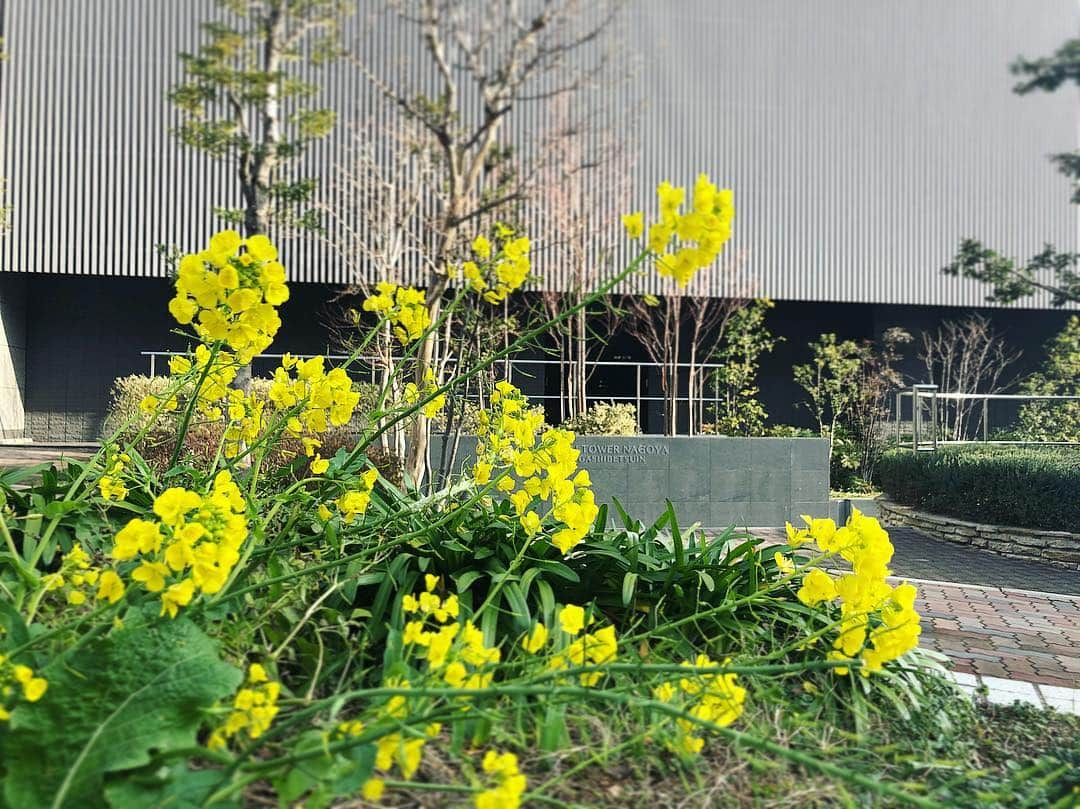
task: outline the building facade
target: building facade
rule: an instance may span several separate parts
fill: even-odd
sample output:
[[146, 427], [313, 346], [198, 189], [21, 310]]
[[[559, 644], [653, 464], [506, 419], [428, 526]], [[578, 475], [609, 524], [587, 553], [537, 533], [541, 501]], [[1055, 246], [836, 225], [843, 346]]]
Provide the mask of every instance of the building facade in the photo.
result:
[[[660, 3], [630, 0], [618, 27], [627, 52], [634, 55], [633, 77], [602, 100], [635, 109], [628, 209], [651, 207], [651, 190], [661, 178], [688, 183], [702, 169], [736, 192], [736, 229], [727, 251], [741, 263], [740, 291], [777, 300], [769, 325], [787, 340], [765, 361], [762, 384], [764, 403], [779, 421], [795, 420], [790, 365], [806, 360], [806, 342], [823, 331], [869, 338], [892, 324], [921, 329], [985, 304], [985, 287], [940, 273], [963, 237], [978, 237], [1008, 255], [1030, 256], [1047, 243], [1077, 251], [1078, 221], [1068, 182], [1045, 158], [1077, 145], [1077, 105], [1072, 91], [1016, 97], [1007, 67], [1015, 57], [1047, 54], [1076, 32], [1078, 7], [1070, 0], [977, 0], [890, 2], [886, 0], [682, 0]], [[12, 227], [0, 237], [0, 437], [80, 440], [96, 437], [112, 378], [149, 368], [144, 352], [182, 347], [169, 333], [167, 268], [155, 246], [198, 247], [217, 226], [211, 209], [238, 202], [232, 167], [185, 148], [170, 133], [179, 121], [165, 95], [182, 77], [178, 52], [198, 49], [201, 24], [222, 13], [213, 0], [172, 3], [137, 0], [5, 0], [0, 17], [9, 60], [0, 64], [1, 155]], [[294, 288], [274, 350], [301, 353], [334, 349], [327, 323], [331, 292], [354, 279], [323, 241], [291, 239], [282, 248]], [[379, 73], [404, 77], [422, 88], [428, 68], [415, 32], [362, 5], [345, 32], [347, 47]], [[343, 126], [306, 156], [310, 167], [330, 188], [351, 121], [378, 119], [381, 101], [354, 67], [345, 62], [314, 76]], [[1064, 320], [1038, 295], [1016, 307], [986, 310], [1030, 357]], [[545, 126], [550, 108], [526, 104], [513, 117], [505, 137], [512, 143]], [[565, 286], [565, 267], [536, 262], [542, 285]], [[703, 294], [729, 296], [728, 276], [718, 273]], [[625, 339], [610, 349], [615, 358], [639, 356]], [[664, 415], [653, 412], [645, 427], [655, 432]], [[585, 92], [577, 103], [600, 103]]]

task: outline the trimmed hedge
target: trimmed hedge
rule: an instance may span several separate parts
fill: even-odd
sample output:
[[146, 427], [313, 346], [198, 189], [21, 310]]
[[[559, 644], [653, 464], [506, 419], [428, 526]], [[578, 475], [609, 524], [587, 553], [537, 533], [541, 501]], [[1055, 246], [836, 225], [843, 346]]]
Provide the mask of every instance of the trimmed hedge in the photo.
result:
[[906, 450], [891, 450], [884, 455], [877, 469], [880, 486], [889, 498], [897, 503], [929, 512], [978, 523], [1075, 532], [1080, 531], [1080, 449], [972, 446], [917, 453]]

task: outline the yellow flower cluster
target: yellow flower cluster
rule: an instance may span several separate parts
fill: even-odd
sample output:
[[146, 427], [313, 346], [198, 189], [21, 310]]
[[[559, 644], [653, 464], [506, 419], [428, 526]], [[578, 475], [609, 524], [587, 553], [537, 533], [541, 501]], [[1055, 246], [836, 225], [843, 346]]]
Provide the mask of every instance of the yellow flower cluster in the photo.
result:
[[[182, 376], [190, 374], [202, 382], [194, 393], [197, 411], [211, 421], [218, 421], [225, 414], [221, 407], [223, 400], [229, 400], [231, 391], [230, 385], [236, 377], [238, 365], [236, 357], [224, 350], [219, 350], [216, 355], [209, 347], [199, 344], [191, 356], [175, 356], [170, 359], [170, 373], [174, 376]], [[148, 396], [141, 401], [140, 407], [144, 412], [153, 413], [159, 403], [156, 397]], [[168, 410], [176, 409], [175, 400], [169, 400], [164, 406]]]
[[[422, 398], [426, 398], [437, 390], [438, 386], [435, 381], [433, 370], [429, 366], [425, 372], [423, 387], [418, 387], [415, 382], [407, 382], [404, 388], [404, 400], [408, 408], [416, 405]], [[436, 417], [444, 408], [446, 401], [446, 394], [440, 394], [424, 404], [421, 410], [424, 416], [430, 419]]]
[[118, 561], [137, 559], [141, 562], [129, 575], [148, 591], [161, 594], [161, 613], [174, 618], [181, 607], [188, 605], [197, 592], [212, 594], [220, 591], [240, 556], [240, 549], [248, 534], [248, 523], [243, 496], [228, 471], [220, 471], [215, 477], [210, 492], [205, 495], [179, 487], [168, 488], [154, 500], [153, 510], [158, 520], [131, 519], [116, 535], [112, 555]]
[[471, 472], [477, 485], [487, 485], [497, 469], [503, 474], [495, 485], [498, 490], [507, 493], [527, 534], [532, 537], [540, 530], [542, 519], [535, 509], [536, 502], [550, 501], [549, 515], [564, 525], [551, 535], [551, 541], [564, 555], [583, 540], [594, 523], [599, 510], [594, 498], [588, 473], [576, 467], [580, 452], [573, 447], [574, 433], [564, 430], [545, 427], [542, 414], [528, 408], [527, 400], [516, 387], [505, 381], [500, 381], [491, 397], [491, 407], [479, 414], [477, 460]]
[[264, 235], [255, 235], [245, 240], [234, 230], [225, 230], [214, 235], [206, 249], [196, 254], [185, 255], [179, 263], [175, 297], [169, 303], [169, 312], [181, 325], [194, 324], [197, 335], [206, 342], [224, 341], [236, 354], [241, 364], [245, 364], [268, 347], [281, 324], [276, 308], [289, 298], [284, 268], [277, 260], [277, 250]]
[[530, 252], [530, 240], [526, 237], [515, 237], [514, 230], [500, 223], [496, 227], [496, 245], [481, 233], [474, 240], [471, 247], [477, 261], [464, 261], [461, 270], [462, 276], [472, 290], [481, 294], [485, 301], [493, 304], [501, 302], [511, 293], [520, 288], [527, 280], [531, 269]]
[[476, 794], [474, 798], [475, 809], [517, 809], [521, 804], [521, 797], [527, 788], [527, 778], [520, 773], [517, 756], [509, 752], [499, 753], [494, 750], [487, 750], [482, 763], [482, 770], [495, 781], [494, 785]]
[[[379, 778], [368, 778], [362, 786], [360, 793], [364, 800], [377, 803], [382, 797], [385, 791], [385, 782]], [[364, 732], [365, 726], [362, 721], [353, 719], [340, 722], [335, 729], [334, 733], [335, 737], [340, 739], [359, 736]]]
[[46, 592], [62, 591], [67, 604], [78, 606], [87, 603], [89, 593], [96, 587], [96, 600], [107, 600], [110, 604], [115, 603], [123, 596], [125, 590], [123, 582], [115, 570], [98, 568], [92, 565], [90, 558], [79, 545], [75, 545], [62, 557], [60, 569], [45, 578], [44, 585]]
[[[376, 743], [375, 769], [388, 775], [396, 765], [403, 778], [408, 781], [414, 776], [422, 760], [423, 750], [427, 742], [441, 731], [441, 724], [432, 722], [425, 730], [424, 735], [415, 735], [407, 737], [400, 733], [393, 733], [380, 737]], [[386, 715], [401, 718], [405, 715], [405, 697], [393, 697], [382, 710]], [[387, 687], [402, 687], [403, 683], [391, 679], [386, 682]], [[382, 787], [382, 779], [370, 779], [378, 781]], [[383, 790], [376, 788], [380, 795]]]
[[[677, 704], [696, 719], [724, 727], [728, 726], [742, 715], [744, 708], [746, 689], [738, 684], [735, 673], [695, 673], [679, 679], [677, 687], [673, 682], [665, 682], [653, 690], [654, 698], [664, 702]], [[679, 731], [675, 740], [668, 744], [669, 749], [681, 755], [695, 755], [700, 752], [704, 744], [704, 739], [700, 734], [702, 727], [687, 719], [680, 718], [675, 721]], [[686, 661], [681, 665], [700, 669], [718, 665], [706, 655], [699, 654], [693, 662]]]
[[[808, 528], [796, 529], [787, 523], [788, 542], [795, 548], [812, 539], [825, 554], [838, 554], [852, 565], [852, 572], [835, 578], [816, 568], [807, 573], [797, 594], [800, 601], [809, 606], [840, 600], [841, 624], [828, 659], [842, 661], [861, 660], [860, 671], [864, 676], [881, 669], [884, 663], [896, 659], [917, 646], [921, 631], [919, 614], [913, 609], [917, 589], [906, 582], [892, 588], [886, 580], [890, 573], [888, 566], [893, 554], [893, 547], [886, 532], [876, 519], [864, 515], [855, 508], [845, 526], [838, 528], [832, 519], [814, 519], [803, 516]], [[848, 673], [846, 666], [835, 669], [840, 674]]]
[[[582, 633], [586, 626], [584, 608], [570, 603], [560, 610], [559, 619], [561, 631], [576, 639], [556, 651], [549, 664], [551, 670], [557, 671], [575, 667], [598, 666], [615, 661], [617, 655], [618, 645], [614, 627], [609, 625], [595, 631]], [[539, 622], [521, 643], [529, 653], [538, 653], [544, 646], [549, 636], [546, 627]], [[580, 684], [591, 688], [602, 678], [604, 671], [592, 671], [579, 674]]]
[[[730, 238], [734, 213], [733, 192], [729, 189], [718, 189], [706, 174], [700, 174], [695, 183], [692, 196], [692, 209], [684, 214], [681, 210], [686, 198], [686, 189], [663, 181], [657, 188], [659, 207], [659, 220], [648, 226], [647, 248], [655, 255], [657, 268], [660, 276], [673, 278], [680, 286], [685, 286], [693, 277], [696, 272], [712, 263]], [[645, 235], [644, 213], [636, 212], [623, 217], [623, 223], [629, 237], [636, 239]]]
[[224, 402], [227, 418], [227, 426], [224, 433], [223, 452], [226, 457], [235, 457], [242, 452], [245, 446], [254, 443], [264, 431], [266, 426], [265, 410], [266, 402], [259, 397], [236, 388], [228, 388]]
[[316, 475], [326, 471], [327, 463], [315, 451], [321, 444], [315, 436], [325, 433], [332, 427], [341, 427], [349, 422], [360, 400], [360, 394], [353, 390], [352, 381], [344, 369], [337, 367], [325, 372], [325, 358], [319, 355], [302, 361], [286, 353], [280, 366], [275, 371], [268, 398], [278, 411], [300, 410], [286, 422], [286, 435], [302, 439], [307, 456], [313, 457], [312, 470]]
[[347, 525], [351, 524], [358, 515], [362, 516], [370, 506], [371, 494], [378, 477], [378, 470], [370, 469], [363, 472], [356, 481], [356, 488], [348, 490], [334, 502], [341, 514], [342, 522]]
[[[413, 728], [405, 728], [403, 732], [393, 732], [379, 737], [376, 741], [375, 767], [384, 776], [389, 775], [396, 765], [404, 780], [410, 780], [419, 768], [426, 743], [441, 732], [442, 726], [438, 723], [431, 723], [421, 732]], [[410, 715], [412, 708], [406, 695], [393, 695], [377, 711], [376, 718], [382, 720], [389, 720], [400, 727], [400, 721]], [[386, 786], [382, 777], [368, 779], [362, 788], [365, 799], [374, 801], [380, 799]], [[384, 686], [389, 688], [409, 689], [408, 681], [398, 677], [389, 677], [384, 680]], [[364, 729], [361, 723], [353, 722], [350, 727], [350, 732], [357, 736]]]
[[403, 638], [404, 645], [418, 651], [420, 657], [426, 661], [430, 671], [439, 673], [444, 681], [453, 688], [481, 689], [490, 686], [493, 674], [482, 669], [501, 661], [500, 649], [485, 645], [483, 633], [469, 619], [462, 624], [457, 620], [460, 612], [457, 596], [452, 594], [442, 599], [434, 592], [439, 585], [439, 578], [428, 573], [425, 577], [425, 590], [417, 596], [406, 594], [401, 601], [404, 614], [415, 617], [405, 623]]
[[402, 345], [407, 345], [418, 340], [431, 323], [430, 314], [423, 291], [410, 287], [401, 286], [388, 282], [382, 282], [377, 285], [376, 294], [368, 297], [362, 304], [363, 311], [376, 313], [390, 323], [396, 337]]
[[104, 465], [104, 474], [98, 479], [98, 486], [101, 497], [106, 500], [123, 501], [129, 492], [122, 479], [126, 466], [131, 461], [130, 457], [126, 452], [118, 451], [116, 447], [110, 445], [107, 449]]
[[249, 666], [245, 684], [234, 697], [232, 709], [224, 723], [213, 731], [207, 741], [207, 746], [212, 749], [221, 749], [227, 746], [229, 739], [243, 732], [251, 739], [256, 739], [268, 730], [279, 710], [277, 703], [281, 687], [279, 682], [270, 680], [265, 669], [261, 664], [256, 663]]
[[0, 721], [8, 721], [11, 715], [13, 697], [17, 697], [21, 692], [21, 697], [28, 702], [37, 702], [46, 692], [48, 685], [46, 679], [34, 675], [33, 670], [27, 666], [13, 663], [4, 655], [0, 653]]

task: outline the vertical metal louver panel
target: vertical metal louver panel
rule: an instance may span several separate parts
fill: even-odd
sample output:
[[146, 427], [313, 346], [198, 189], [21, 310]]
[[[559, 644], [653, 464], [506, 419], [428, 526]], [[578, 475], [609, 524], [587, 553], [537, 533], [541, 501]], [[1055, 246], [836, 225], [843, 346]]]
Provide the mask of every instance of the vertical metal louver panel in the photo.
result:
[[[630, 0], [621, 28], [638, 65], [634, 80], [574, 103], [641, 109], [631, 137], [633, 182], [628, 208], [652, 209], [652, 188], [661, 179], [690, 184], [701, 169], [735, 190], [739, 215], [726, 260], [740, 263], [740, 274], [714, 272], [701, 281], [704, 293], [722, 295], [749, 291], [778, 299], [981, 306], [985, 287], [940, 275], [961, 238], [972, 235], [1010, 255], [1029, 256], [1047, 242], [1077, 250], [1077, 218], [1068, 183], [1045, 158], [1077, 146], [1075, 92], [1015, 97], [1007, 65], [1017, 54], [1044, 55], [1076, 29], [1077, 9], [1073, 0], [911, 0], [902, 4], [886, 0], [683, 0], [663, 3]], [[182, 76], [177, 52], [198, 48], [201, 23], [222, 13], [214, 0], [40, 0], [3, 2], [3, 32], [12, 58], [0, 66], [3, 168], [13, 227], [0, 241], [0, 271], [160, 277], [166, 271], [153, 245], [199, 246], [215, 225], [211, 207], [239, 202], [233, 167], [182, 147], [169, 132], [178, 122], [165, 94]], [[351, 138], [349, 122], [385, 120], [386, 107], [353, 67], [343, 64], [316, 72], [324, 102], [338, 111], [341, 124], [331, 137], [312, 147], [302, 172], [321, 175], [323, 199], [333, 205], [335, 171]], [[418, 89], [433, 90], [430, 65], [416, 32], [363, 4], [346, 29], [349, 46], [382, 76], [403, 78]], [[300, 282], [347, 283], [343, 263], [319, 240], [289, 240], [287, 255], [292, 278]], [[510, 117], [504, 140], [521, 145], [549, 125], [550, 109], [529, 104]], [[566, 288], [569, 270], [542, 252], [536, 261], [544, 286]], [[542, 210], [523, 211], [537, 235], [550, 230]], [[465, 96], [466, 115], [479, 115], [479, 99]], [[642, 290], [662, 291], [651, 274], [639, 282]], [[410, 266], [402, 277], [420, 279], [419, 266]], [[1046, 307], [1045, 295], [1028, 304]]]

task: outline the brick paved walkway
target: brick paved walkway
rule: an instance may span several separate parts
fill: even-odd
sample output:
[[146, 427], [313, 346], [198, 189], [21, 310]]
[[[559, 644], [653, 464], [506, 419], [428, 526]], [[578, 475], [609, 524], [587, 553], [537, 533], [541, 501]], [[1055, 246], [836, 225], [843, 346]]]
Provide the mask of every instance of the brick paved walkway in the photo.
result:
[[1080, 687], [1080, 573], [1036, 562], [1012, 559], [963, 545], [936, 540], [911, 529], [890, 529], [895, 551], [892, 567], [897, 576], [933, 580], [920, 582], [917, 607], [924, 617], [923, 645], [948, 655], [959, 672], [1055, 686]]
[[1022, 590], [919, 582], [916, 607], [924, 617], [921, 644], [946, 654], [954, 662], [956, 671], [1055, 686], [1080, 687], [1080, 597], [1064, 595], [1045, 595]]
[[1031, 590], [1080, 596], [1080, 571], [1065, 569], [1039, 562], [1010, 558], [961, 544], [934, 539], [909, 528], [890, 528], [889, 533], [896, 551], [891, 566], [899, 575], [919, 579], [966, 583], [1001, 588]]

